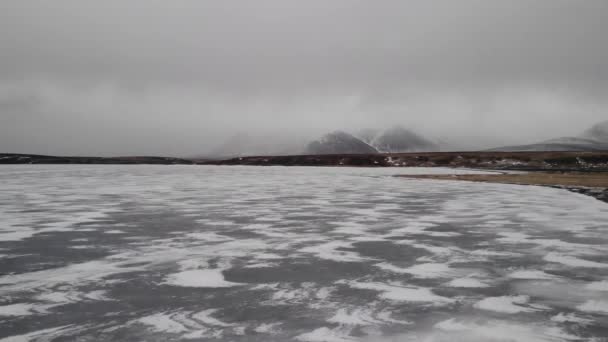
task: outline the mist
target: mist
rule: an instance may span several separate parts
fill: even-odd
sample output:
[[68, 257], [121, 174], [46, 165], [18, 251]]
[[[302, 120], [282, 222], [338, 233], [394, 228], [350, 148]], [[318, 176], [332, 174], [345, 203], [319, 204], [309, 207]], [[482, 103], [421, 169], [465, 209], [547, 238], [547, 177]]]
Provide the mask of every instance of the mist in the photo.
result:
[[235, 134], [247, 134], [281, 144], [288, 138], [303, 142], [333, 130], [351, 131], [402, 125], [454, 149], [482, 149], [504, 145], [529, 143], [558, 136], [576, 135], [595, 123], [608, 118], [608, 47], [604, 36], [608, 29], [608, 3], [602, 0], [480, 1], [324, 1], [266, 0], [251, 2], [221, 1], [5, 1], [0, 6], [0, 152], [75, 155], [163, 155], [188, 156], [209, 154]]

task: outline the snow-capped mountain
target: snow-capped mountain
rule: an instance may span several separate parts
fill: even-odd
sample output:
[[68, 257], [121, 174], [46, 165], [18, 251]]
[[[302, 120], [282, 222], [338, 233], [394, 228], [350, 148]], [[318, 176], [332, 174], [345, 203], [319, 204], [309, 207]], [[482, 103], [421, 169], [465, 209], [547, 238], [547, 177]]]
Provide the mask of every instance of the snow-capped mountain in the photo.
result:
[[419, 152], [425, 152], [438, 151], [438, 146], [429, 140], [400, 126], [396, 126], [383, 131], [374, 129], [365, 129], [358, 132], [356, 136], [340, 131], [327, 134], [320, 139], [309, 144], [307, 149], [307, 153], [314, 154], [355, 154], [384, 153]]
[[317, 140], [310, 143], [306, 150], [306, 154], [374, 154], [379, 152], [376, 149], [355, 136], [342, 131], [334, 131], [336, 132], [329, 133]]
[[438, 151], [439, 149], [438, 145], [427, 139], [411, 131], [400, 126], [396, 126], [383, 131], [372, 139], [371, 144], [373, 146], [380, 152], [385, 153], [419, 152], [429, 152]]

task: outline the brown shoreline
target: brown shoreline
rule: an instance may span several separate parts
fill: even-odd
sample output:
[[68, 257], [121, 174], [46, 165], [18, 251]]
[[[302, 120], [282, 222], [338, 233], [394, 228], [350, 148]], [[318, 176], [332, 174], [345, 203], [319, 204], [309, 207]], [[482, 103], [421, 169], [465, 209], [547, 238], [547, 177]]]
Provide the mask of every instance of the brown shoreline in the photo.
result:
[[464, 181], [494, 183], [523, 185], [542, 186], [561, 188], [574, 192], [590, 196], [604, 202], [608, 203], [608, 172], [596, 172], [592, 173], [580, 172], [569, 172], [565, 173], [549, 172], [528, 172], [526, 173], [508, 173], [486, 174], [469, 174], [457, 175], [453, 174], [443, 175], [397, 175], [396, 177], [453, 181]]
[[469, 174], [457, 175], [453, 174], [447, 175], [399, 175], [398, 177], [425, 179], [448, 180], [453, 180], [515, 184], [528, 185], [557, 186], [592, 187], [608, 188], [608, 173], [604, 172], [588, 173], [582, 173], [572, 172], [564, 173], [542, 172], [529, 172], [525, 173], [510, 173], [488, 174]]

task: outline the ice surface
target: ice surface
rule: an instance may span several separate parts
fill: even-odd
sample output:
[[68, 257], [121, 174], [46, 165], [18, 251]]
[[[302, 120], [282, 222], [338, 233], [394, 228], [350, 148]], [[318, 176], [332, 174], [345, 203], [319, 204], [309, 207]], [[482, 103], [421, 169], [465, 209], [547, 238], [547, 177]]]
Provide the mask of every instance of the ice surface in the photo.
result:
[[455, 172], [449, 169], [416, 169], [163, 166], [31, 166], [0, 166], [0, 341], [100, 340], [115, 341], [195, 340], [200, 341], [451, 341], [516, 341], [520, 342], [601, 341], [608, 330], [606, 293], [608, 288], [608, 205], [593, 198], [559, 189], [513, 185], [437, 181], [391, 177], [396, 173], [426, 174]]
[[439, 305], [453, 302], [454, 300], [434, 294], [431, 289], [418, 287], [392, 284], [376, 283], [352, 282], [348, 284], [351, 288], [371, 290], [380, 292], [380, 298], [392, 301], [401, 302], [427, 302]]

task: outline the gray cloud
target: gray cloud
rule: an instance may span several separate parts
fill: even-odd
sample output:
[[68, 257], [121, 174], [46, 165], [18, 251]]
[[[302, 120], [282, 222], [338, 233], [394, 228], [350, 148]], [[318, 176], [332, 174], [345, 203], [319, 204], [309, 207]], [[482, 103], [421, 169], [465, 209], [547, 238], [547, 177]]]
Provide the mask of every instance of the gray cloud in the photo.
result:
[[608, 29], [608, 1], [537, 0], [493, 1], [482, 0], [380, 1], [348, 0], [172, 1], [8, 1], [0, 2], [0, 146], [3, 151], [72, 154], [204, 154], [238, 131], [249, 130], [268, 135], [277, 130], [300, 136], [313, 135], [338, 128], [354, 130], [369, 126], [380, 127], [397, 123], [410, 126], [436, 139], [448, 140], [463, 148], [486, 147], [507, 143], [529, 142], [559, 135], [575, 134], [595, 122], [607, 118], [608, 72], [608, 45], [604, 36]]

